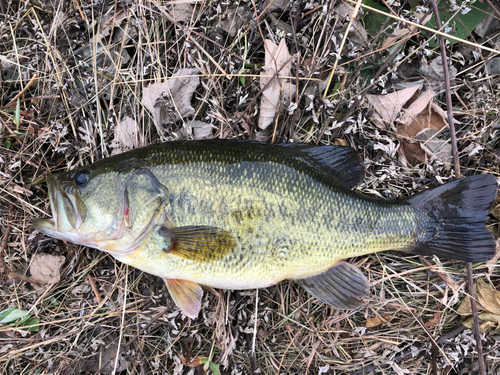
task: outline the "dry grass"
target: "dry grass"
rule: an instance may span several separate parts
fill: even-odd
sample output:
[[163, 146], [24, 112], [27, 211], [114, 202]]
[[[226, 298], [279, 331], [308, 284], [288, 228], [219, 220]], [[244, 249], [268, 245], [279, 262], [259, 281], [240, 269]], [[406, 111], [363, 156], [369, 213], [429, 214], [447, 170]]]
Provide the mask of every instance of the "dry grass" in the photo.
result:
[[[186, 137], [183, 120], [169, 125], [160, 136], [141, 101], [143, 88], [154, 82], [160, 82], [180, 68], [198, 67], [202, 81], [192, 100], [196, 118], [213, 124], [215, 137], [290, 140], [327, 144], [340, 143], [355, 147], [365, 161], [368, 175], [360, 190], [390, 198], [405, 197], [453, 177], [453, 171], [439, 163], [426, 163], [413, 168], [405, 166], [393, 149], [399, 142], [393, 131], [381, 131], [370, 120], [372, 110], [364, 99], [365, 89], [374, 94], [413, 79], [415, 66], [440, 54], [425, 43], [432, 35], [413, 34], [398, 51], [405, 54], [389, 61], [372, 84], [365, 80], [379, 69], [394, 50], [381, 47], [385, 29], [397, 22], [389, 19], [381, 28], [381, 40], [372, 34], [362, 43], [347, 43], [343, 54], [351, 59], [339, 63], [325, 100], [317, 84], [329, 77], [347, 20], [333, 14], [333, 5], [295, 1], [292, 8], [264, 13], [257, 28], [252, 2], [240, 2], [245, 11], [239, 32], [231, 36], [223, 29], [228, 16], [234, 16], [236, 6], [213, 1], [198, 1], [183, 22], [170, 22], [155, 1], [120, 2], [60, 1], [45, 2], [3, 2], [7, 12], [0, 17], [2, 78], [0, 112], [0, 311], [14, 307], [40, 319], [27, 326], [0, 325], [0, 368], [2, 373], [111, 373], [114, 366], [124, 372], [145, 374], [204, 373], [201, 366], [191, 369], [181, 362], [208, 356], [225, 374], [320, 373], [328, 369], [329, 374], [397, 373], [428, 374], [434, 365], [444, 374], [477, 372], [477, 356], [473, 333], [461, 325], [456, 309], [460, 300], [467, 296], [465, 263], [389, 253], [352, 259], [371, 280], [373, 300], [360, 310], [343, 312], [319, 303], [291, 281], [260, 291], [206, 291], [200, 318], [193, 321], [181, 316], [169, 297], [162, 280], [126, 266], [101, 252], [44, 237], [32, 230], [32, 219], [48, 215], [49, 208], [44, 179], [49, 172], [71, 169], [109, 155], [115, 127], [125, 115], [136, 120], [140, 145]], [[459, 70], [452, 88], [460, 161], [464, 176], [488, 172], [500, 176], [499, 77], [484, 74], [484, 64], [496, 55], [458, 42], [453, 48], [452, 65]], [[286, 38], [290, 53], [296, 56], [291, 76], [298, 86], [296, 111], [282, 114], [276, 124], [265, 133], [257, 128], [259, 75], [264, 59], [263, 38], [281, 39], [284, 27], [289, 31]], [[38, 284], [28, 272], [32, 256], [44, 252], [66, 257], [59, 284]], [[489, 373], [500, 373], [500, 337], [495, 330], [484, 337], [483, 348]], [[485, 277], [498, 287], [500, 271], [495, 265], [475, 264], [475, 277]], [[488, 224], [496, 235], [500, 231], [498, 216]], [[20, 123], [16, 125], [16, 95], [20, 93]], [[476, 42], [495, 49], [494, 41], [487, 39]], [[161, 3], [172, 16], [172, 2]], [[116, 365], [114, 353], [119, 346], [122, 352]], [[442, 92], [437, 97], [444, 109]], [[258, 13], [265, 8], [258, 2]], [[479, 152], [470, 154], [477, 145]]]

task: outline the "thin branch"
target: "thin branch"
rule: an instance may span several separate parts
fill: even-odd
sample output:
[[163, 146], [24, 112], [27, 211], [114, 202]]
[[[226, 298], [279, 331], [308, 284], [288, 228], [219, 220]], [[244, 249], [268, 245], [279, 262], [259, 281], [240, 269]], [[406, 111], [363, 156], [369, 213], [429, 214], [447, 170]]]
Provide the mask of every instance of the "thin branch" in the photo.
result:
[[[440, 45], [445, 86], [448, 120], [450, 130], [452, 151], [456, 178], [460, 178], [461, 177], [455, 128], [454, 126], [453, 111], [451, 95], [450, 83], [448, 65], [446, 50], [443, 36], [439, 33], [438, 37]], [[481, 375], [486, 375], [486, 371], [482, 347], [481, 337], [478, 317], [474, 289], [472, 263], [467, 261], [467, 267], [468, 287], [470, 298], [474, 324], [474, 333], [476, 341], [476, 346], [478, 354], [478, 360], [480, 372]], [[432, 0], [433, 11], [435, 16], [437, 30], [441, 28], [441, 23], [436, 0]]]

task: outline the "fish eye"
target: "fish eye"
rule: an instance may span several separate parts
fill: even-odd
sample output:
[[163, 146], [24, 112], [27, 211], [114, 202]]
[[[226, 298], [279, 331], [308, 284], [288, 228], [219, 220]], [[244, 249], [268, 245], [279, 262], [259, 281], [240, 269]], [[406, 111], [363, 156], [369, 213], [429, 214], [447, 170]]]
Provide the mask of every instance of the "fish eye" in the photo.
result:
[[90, 173], [87, 171], [81, 171], [77, 173], [74, 180], [77, 187], [83, 187], [86, 185], [90, 178]]

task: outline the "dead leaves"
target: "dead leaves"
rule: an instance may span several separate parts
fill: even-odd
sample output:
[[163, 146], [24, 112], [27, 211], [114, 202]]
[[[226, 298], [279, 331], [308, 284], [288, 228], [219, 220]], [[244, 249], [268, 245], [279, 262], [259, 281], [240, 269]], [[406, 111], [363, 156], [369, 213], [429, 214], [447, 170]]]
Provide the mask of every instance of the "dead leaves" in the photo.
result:
[[137, 124], [135, 120], [125, 116], [121, 122], [115, 127], [114, 132], [114, 137], [110, 145], [112, 149], [111, 155], [119, 154], [125, 151], [135, 148], [139, 147], [138, 132], [138, 128]]
[[[477, 310], [481, 311], [478, 316], [482, 321], [480, 325], [481, 332], [489, 332], [500, 328], [500, 291], [499, 291], [492, 287], [482, 279], [477, 279], [474, 286], [477, 302]], [[472, 311], [471, 305], [469, 297], [466, 296], [456, 311], [463, 315], [470, 315]], [[464, 325], [472, 329], [473, 325], [473, 317], [471, 316], [463, 322]]]
[[290, 77], [291, 59], [284, 39], [283, 38], [278, 46], [271, 40], [264, 40], [265, 50], [265, 71], [261, 73], [260, 85], [263, 90], [262, 94], [259, 119], [259, 128], [264, 130], [272, 123], [279, 109], [283, 110], [288, 106], [290, 99], [295, 93], [295, 85], [289, 83], [287, 77]]
[[191, 104], [191, 99], [193, 94], [200, 82], [197, 69], [179, 69], [173, 76], [163, 83], [155, 83], [143, 89], [143, 98], [141, 102], [153, 115], [154, 123], [159, 134], [163, 137], [165, 125], [193, 115], [195, 111]]
[[[447, 168], [451, 167], [452, 158], [451, 145], [447, 139], [442, 139], [442, 133], [448, 126], [446, 113], [437, 105], [433, 101], [435, 94], [431, 89], [418, 95], [418, 85], [386, 95], [367, 95], [368, 100], [375, 110], [372, 120], [376, 126], [384, 130], [395, 130], [396, 136], [402, 141], [397, 153], [412, 166], [429, 161], [439, 161]], [[401, 117], [397, 120], [401, 113]]]
[[33, 256], [30, 266], [30, 272], [33, 279], [42, 283], [51, 284], [58, 283], [60, 280], [60, 269], [65, 261], [65, 256], [59, 256], [43, 253], [38, 253]]
[[384, 324], [388, 323], [391, 319], [391, 317], [389, 316], [376, 316], [374, 317], [368, 317], [365, 326], [367, 328], [373, 328], [378, 326]]

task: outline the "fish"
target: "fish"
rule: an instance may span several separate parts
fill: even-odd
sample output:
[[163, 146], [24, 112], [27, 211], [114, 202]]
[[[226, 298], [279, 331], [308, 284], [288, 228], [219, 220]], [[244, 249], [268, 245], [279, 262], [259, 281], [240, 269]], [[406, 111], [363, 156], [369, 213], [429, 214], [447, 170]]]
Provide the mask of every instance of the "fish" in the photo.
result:
[[33, 227], [47, 236], [104, 251], [121, 262], [162, 278], [172, 299], [187, 317], [195, 319], [200, 310], [203, 293], [202, 286], [226, 289], [248, 289], [265, 288], [286, 280], [294, 280], [319, 301], [339, 309], [357, 309], [370, 301], [370, 284], [363, 272], [345, 260], [349, 258], [387, 250], [398, 250], [408, 254], [431, 255], [470, 262], [486, 261], [495, 254], [495, 236], [484, 226], [497, 193], [497, 180], [492, 174], [481, 174], [458, 179], [406, 199], [392, 200], [374, 199], [353, 190], [364, 178], [364, 167], [356, 151], [351, 147], [300, 143], [266, 144], [254, 141], [213, 139], [198, 141], [174, 141], [152, 145], [102, 159], [88, 166], [47, 176], [47, 186], [52, 217], [35, 219]]

